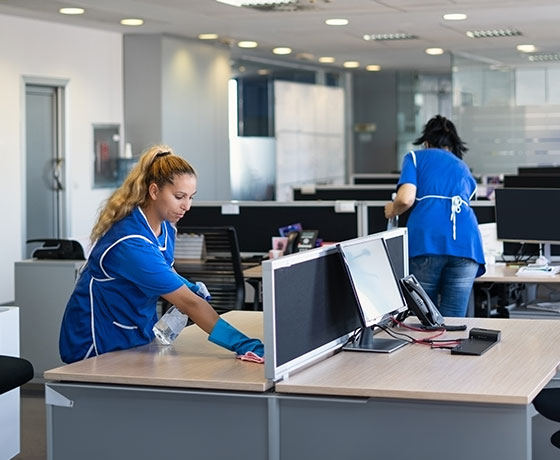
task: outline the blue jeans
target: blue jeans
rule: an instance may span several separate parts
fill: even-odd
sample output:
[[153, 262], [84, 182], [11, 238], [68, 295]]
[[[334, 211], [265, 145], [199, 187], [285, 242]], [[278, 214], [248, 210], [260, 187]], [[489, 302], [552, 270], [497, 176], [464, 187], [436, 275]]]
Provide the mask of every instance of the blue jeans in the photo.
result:
[[453, 256], [437, 255], [429, 255], [425, 256], [418, 256], [410, 259], [410, 273], [414, 274], [428, 295], [444, 317], [462, 317], [466, 316], [469, 299], [479, 264], [471, 259]]

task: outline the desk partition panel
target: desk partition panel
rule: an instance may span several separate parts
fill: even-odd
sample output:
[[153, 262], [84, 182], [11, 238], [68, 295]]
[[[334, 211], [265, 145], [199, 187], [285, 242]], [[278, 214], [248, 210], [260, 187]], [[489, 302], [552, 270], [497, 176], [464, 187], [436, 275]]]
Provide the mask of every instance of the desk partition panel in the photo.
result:
[[367, 185], [365, 184], [373, 185], [390, 184], [396, 186], [400, 177], [400, 174], [394, 173], [357, 173], [350, 176], [350, 183], [354, 185]]
[[195, 202], [189, 212], [177, 223], [177, 227], [207, 226], [231, 226], [235, 228], [237, 233], [240, 251], [244, 253], [263, 253], [272, 248], [271, 238], [279, 235], [279, 228], [292, 224], [300, 223], [304, 229], [319, 230], [319, 238], [327, 242], [336, 242], [354, 238], [362, 234], [361, 221], [362, 217], [358, 207], [351, 203], [341, 207], [335, 202], [286, 202], [265, 201], [261, 202]]
[[295, 370], [308, 365], [332, 353], [346, 342], [351, 332], [361, 326], [356, 301], [336, 246], [330, 246], [307, 251], [263, 262], [263, 298], [265, 349], [265, 377], [277, 381], [282, 379]]
[[354, 200], [358, 201], [379, 200], [391, 200], [392, 194], [397, 190], [395, 185], [384, 184], [386, 185], [321, 185], [311, 186], [293, 187], [293, 197], [294, 201], [309, 200]]

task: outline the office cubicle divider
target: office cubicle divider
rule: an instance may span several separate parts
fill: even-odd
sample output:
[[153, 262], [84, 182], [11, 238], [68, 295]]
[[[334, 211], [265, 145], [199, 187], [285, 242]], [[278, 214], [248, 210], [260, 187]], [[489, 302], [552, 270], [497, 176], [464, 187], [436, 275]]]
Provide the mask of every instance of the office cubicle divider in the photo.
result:
[[327, 246], [263, 262], [263, 296], [265, 355], [265, 377], [274, 381], [281, 380], [296, 370], [309, 365], [332, 354], [346, 342], [354, 330], [360, 327], [357, 304], [336, 246]]
[[375, 185], [390, 184], [396, 186], [401, 175], [397, 173], [357, 173], [350, 175], [350, 184], [355, 185]]
[[309, 200], [353, 200], [357, 201], [380, 200], [391, 200], [392, 195], [396, 190], [396, 185], [385, 184], [383, 185], [312, 185], [292, 187], [294, 201]]
[[319, 230], [318, 237], [326, 242], [335, 242], [347, 240], [365, 234], [362, 209], [354, 202], [319, 201], [300, 202], [251, 201], [228, 201], [224, 202], [195, 202], [188, 213], [177, 223], [177, 228], [196, 226], [213, 227], [235, 227], [237, 234], [240, 251], [245, 254], [250, 253], [267, 253], [272, 247], [272, 236], [280, 236], [279, 228], [292, 224], [300, 223], [304, 229]]

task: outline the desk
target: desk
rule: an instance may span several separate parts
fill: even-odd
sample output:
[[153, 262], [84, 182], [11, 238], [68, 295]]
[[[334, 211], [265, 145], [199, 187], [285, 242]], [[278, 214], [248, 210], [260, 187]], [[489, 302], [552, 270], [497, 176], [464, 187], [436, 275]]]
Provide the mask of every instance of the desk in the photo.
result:
[[[502, 330], [502, 341], [481, 356], [460, 356], [418, 345], [410, 345], [388, 355], [354, 352], [339, 353], [276, 384], [276, 392], [268, 391], [272, 384], [264, 379], [264, 367], [238, 361], [228, 352], [208, 343], [204, 333], [193, 326], [188, 327], [171, 347], [147, 346], [111, 353], [46, 372], [45, 378], [59, 381], [48, 383], [46, 392], [48, 448], [48, 459], [148, 459], [189, 455], [189, 459], [253, 459], [286, 460], [360, 458], [402, 458], [472, 460], [531, 460], [531, 401], [556, 373], [560, 363], [560, 322], [467, 318], [448, 318], [446, 322]], [[249, 334], [262, 337], [262, 314], [258, 312], [230, 312], [225, 318]], [[466, 332], [454, 332], [447, 337], [465, 336]]]
[[[491, 296], [490, 289], [493, 284], [515, 284], [517, 283], [532, 286], [534, 287], [531, 295], [526, 295], [523, 302], [517, 301], [517, 308], [523, 303], [530, 302], [529, 297], [534, 297], [536, 292], [536, 285], [546, 283], [560, 283], [560, 275], [548, 276], [539, 276], [529, 275], [517, 276], [516, 273], [519, 267], [515, 266], [509, 266], [505, 264], [486, 265], [486, 273], [480, 277], [475, 279], [481, 290], [485, 293], [487, 305], [491, 306]], [[490, 308], [486, 308], [486, 315], [490, 317]], [[487, 282], [488, 286], [480, 285]]]
[[[555, 374], [560, 363], [560, 323], [549, 321], [530, 321], [506, 319], [446, 318], [446, 323], [502, 330], [502, 341], [481, 356], [453, 356], [446, 350], [431, 350], [426, 346], [410, 345], [389, 355], [354, 352], [342, 352], [276, 384], [277, 394], [291, 397], [278, 400], [280, 447], [282, 458], [319, 458], [324, 459], [357, 458], [364, 454], [368, 458], [436, 458], [460, 460], [479, 459], [531, 459], [531, 401]], [[450, 337], [465, 336], [465, 332], [446, 334]]]
[[[154, 343], [132, 349], [109, 353], [44, 372], [46, 379], [59, 381], [46, 384], [45, 398], [47, 406], [47, 455], [50, 460], [83, 459], [137, 459], [184, 458], [187, 451], [189, 459], [224, 459], [228, 458], [265, 459], [268, 455], [267, 423], [268, 417], [266, 391], [273, 385], [264, 378], [264, 366], [237, 360], [232, 353], [209, 342], [206, 334], [196, 326], [188, 326], [171, 346], [161, 346]], [[223, 316], [250, 336], [262, 338], [262, 313], [237, 311]]]

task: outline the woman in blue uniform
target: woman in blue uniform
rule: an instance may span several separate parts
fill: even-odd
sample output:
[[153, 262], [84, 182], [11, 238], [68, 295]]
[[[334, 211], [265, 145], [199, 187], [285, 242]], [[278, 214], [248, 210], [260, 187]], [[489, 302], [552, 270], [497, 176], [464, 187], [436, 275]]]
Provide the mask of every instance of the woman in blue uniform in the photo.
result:
[[67, 305], [62, 323], [59, 345], [62, 361], [69, 363], [115, 350], [131, 348], [151, 342], [155, 338], [152, 329], [157, 320], [156, 303], [161, 296], [186, 314], [201, 328], [209, 334], [209, 340], [240, 355], [250, 351], [262, 357], [265, 350], [260, 340], [248, 338], [219, 317], [205, 299], [210, 295], [202, 283], [192, 283], [178, 274], [173, 268], [173, 256], [176, 230], [173, 225], [190, 209], [197, 187], [196, 173], [187, 161], [176, 155], [166, 146], [154, 146], [143, 154], [120, 188], [115, 191], [101, 210], [91, 235], [93, 248]]
[[443, 316], [465, 317], [474, 278], [484, 273], [484, 258], [481, 238], [476, 217], [469, 204], [476, 191], [476, 183], [462, 157], [468, 149], [458, 135], [454, 124], [438, 114], [425, 125], [422, 136], [415, 141], [414, 145], [424, 145], [423, 149], [409, 152], [404, 158], [396, 198], [385, 206], [385, 217], [389, 219], [405, 212], [414, 205], [407, 222], [409, 233], [410, 272], [414, 274]]

